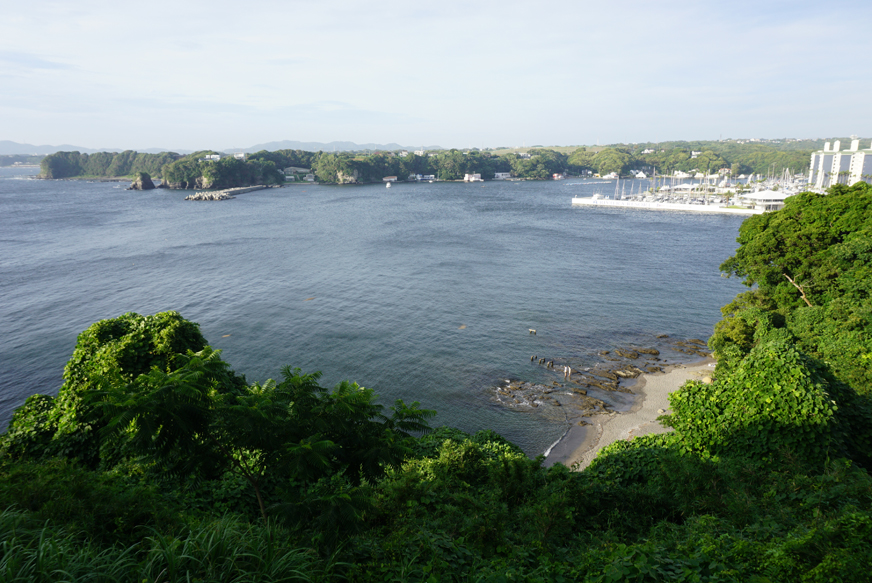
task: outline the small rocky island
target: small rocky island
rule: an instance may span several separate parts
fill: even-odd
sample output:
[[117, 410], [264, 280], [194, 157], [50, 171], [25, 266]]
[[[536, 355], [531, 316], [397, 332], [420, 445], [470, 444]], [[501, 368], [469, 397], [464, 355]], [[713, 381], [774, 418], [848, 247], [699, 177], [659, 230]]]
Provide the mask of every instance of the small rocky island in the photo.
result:
[[145, 172], [140, 172], [127, 190], [151, 190], [156, 188], [149, 174]]

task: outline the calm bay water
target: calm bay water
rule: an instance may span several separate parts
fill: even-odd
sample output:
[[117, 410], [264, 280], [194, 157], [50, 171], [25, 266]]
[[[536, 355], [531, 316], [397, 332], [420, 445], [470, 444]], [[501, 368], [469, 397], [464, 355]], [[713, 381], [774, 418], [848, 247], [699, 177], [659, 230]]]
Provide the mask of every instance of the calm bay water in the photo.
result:
[[144, 315], [171, 309], [200, 324], [204, 335], [232, 366], [252, 381], [278, 377], [284, 364], [322, 372], [325, 387], [347, 378], [374, 389], [386, 405], [399, 398], [438, 410], [436, 422], [470, 430], [493, 428], [535, 456], [565, 431], [559, 420], [502, 408], [491, 401], [488, 389], [505, 378], [550, 382], [554, 374], [530, 363], [531, 354], [558, 358], [580, 367], [594, 363], [596, 351], [626, 344], [654, 345], [654, 334], [708, 338], [722, 306], [743, 289], [737, 280], [720, 278], [717, 266], [734, 252], [741, 217], [622, 209], [572, 208], [569, 199], [615, 188], [583, 181], [407, 184], [330, 187], [303, 185], [244, 194], [229, 202], [184, 202], [185, 192], [125, 192], [125, 184], [29, 180], [37, 169], [0, 169], [0, 427], [30, 393], [56, 394], [77, 334], [95, 321], [133, 311]]

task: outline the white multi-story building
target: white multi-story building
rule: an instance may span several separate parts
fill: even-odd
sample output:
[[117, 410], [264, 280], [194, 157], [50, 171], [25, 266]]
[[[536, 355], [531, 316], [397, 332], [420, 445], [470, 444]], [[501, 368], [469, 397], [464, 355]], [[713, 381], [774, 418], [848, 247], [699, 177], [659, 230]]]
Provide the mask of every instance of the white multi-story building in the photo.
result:
[[835, 141], [831, 146], [830, 142], [826, 142], [823, 150], [812, 152], [809, 176], [809, 185], [817, 189], [823, 189], [835, 184], [845, 184], [850, 185], [872, 178], [872, 143], [868, 149], [861, 150], [859, 147], [860, 141], [853, 138], [850, 149], [840, 152], [840, 141]]

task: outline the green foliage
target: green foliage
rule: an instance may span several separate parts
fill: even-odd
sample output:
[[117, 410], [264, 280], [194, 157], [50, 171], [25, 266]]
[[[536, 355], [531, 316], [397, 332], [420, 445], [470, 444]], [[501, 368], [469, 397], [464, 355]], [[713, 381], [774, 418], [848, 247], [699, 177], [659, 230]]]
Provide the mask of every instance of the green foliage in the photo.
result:
[[166, 165], [162, 170], [163, 181], [171, 188], [188, 189], [213, 189], [239, 187], [266, 184], [280, 184], [284, 179], [275, 162], [264, 157], [254, 157], [244, 160], [233, 157], [224, 157], [217, 161], [200, 159], [213, 151], [206, 151], [192, 154], [181, 158]]
[[132, 151], [126, 151], [119, 153], [111, 153], [103, 152], [92, 154], [82, 154], [78, 152], [58, 152], [44, 157], [40, 162], [42, 178], [57, 179], [81, 176], [108, 177], [130, 176], [144, 171], [151, 176], [160, 176], [163, 167], [179, 158], [178, 154], [167, 152], [156, 154], [139, 153]]
[[150, 529], [164, 530], [177, 528], [183, 525], [178, 510], [167, 504], [167, 500], [160, 496], [153, 485], [140, 482], [135, 475], [129, 476], [119, 472], [98, 473], [89, 471], [76, 462], [62, 459], [53, 459], [40, 462], [3, 463], [0, 467], [0, 508], [14, 507], [27, 512], [37, 521], [44, 522], [48, 520], [73, 532], [82, 531], [88, 533], [90, 538], [102, 544], [122, 543], [126, 545], [139, 541]]
[[839, 380], [847, 383], [862, 395], [872, 392], [872, 313], [872, 216], [872, 187], [862, 182], [850, 187], [835, 185], [828, 195], [805, 193], [788, 198], [784, 210], [751, 217], [741, 225], [738, 251], [720, 267], [724, 273], [745, 278], [745, 284], [758, 286], [752, 295], [746, 295], [726, 308], [730, 313], [716, 327], [711, 345], [728, 369], [743, 357], [767, 330], [780, 327], [806, 353], [826, 363]]
[[839, 413], [841, 406], [837, 399], [851, 389], [838, 386], [836, 381], [788, 342], [775, 340], [764, 342], [754, 347], [734, 370], [718, 376], [711, 385], [692, 380], [669, 397], [673, 412], [668, 422], [677, 432], [677, 444], [682, 451], [717, 456], [726, 454], [761, 459], [771, 459], [774, 455], [793, 456], [810, 465], [821, 464], [827, 457], [840, 457], [847, 454], [846, 434], [849, 429]]
[[392, 408], [390, 418], [382, 413], [384, 406], [374, 403], [375, 393], [354, 383], [342, 382], [330, 392], [317, 384], [320, 373], [304, 374], [287, 366], [283, 371], [284, 380], [278, 384], [273, 381], [249, 386], [236, 382], [217, 352], [207, 347], [200, 352], [176, 356], [183, 364], [167, 373], [156, 367], [127, 384], [110, 386], [96, 395], [113, 418], [102, 433], [112, 439], [131, 433], [131, 446], [155, 460], [173, 474], [188, 475], [199, 471], [211, 476], [226, 469], [246, 479], [254, 490], [263, 518], [267, 515], [262, 489], [268, 476], [282, 476], [301, 483], [311, 483], [332, 475], [345, 475], [352, 483], [379, 478], [388, 467], [399, 465], [410, 450], [411, 432], [425, 432], [428, 428], [426, 421], [436, 412], [420, 409], [418, 402], [408, 406], [399, 399]]
[[0, 537], [4, 542], [0, 555], [0, 567], [4, 581], [50, 582], [83, 580], [112, 583], [211, 581], [242, 582], [246, 581], [283, 582], [305, 582], [328, 577], [331, 570], [320, 567], [307, 549], [288, 546], [288, 535], [275, 525], [260, 526], [242, 524], [228, 518], [206, 521], [176, 535], [153, 533], [132, 546], [121, 545], [99, 546], [90, 541], [82, 541], [79, 532], [54, 528], [34, 522], [30, 516], [20, 512], [7, 510], [0, 515]]
[[631, 156], [627, 151], [611, 148], [605, 148], [596, 154], [593, 159], [593, 164], [596, 172], [602, 175], [608, 174], [614, 172], [620, 175], [627, 172], [631, 160]]
[[188, 350], [198, 350], [206, 345], [197, 325], [184, 319], [176, 312], [169, 311], [146, 317], [133, 313], [95, 323], [78, 336], [75, 350], [64, 371], [64, 382], [57, 397], [35, 396], [13, 414], [10, 428], [0, 441], [0, 451], [14, 458], [39, 458], [45, 456], [59, 456], [79, 459], [88, 466], [95, 467], [103, 457], [110, 460], [119, 456], [120, 441], [102, 449], [98, 433], [108, 422], [103, 410], [89, 401], [87, 397], [107, 384], [130, 382], [153, 368], [162, 370], [171, 369], [179, 364], [178, 355]]

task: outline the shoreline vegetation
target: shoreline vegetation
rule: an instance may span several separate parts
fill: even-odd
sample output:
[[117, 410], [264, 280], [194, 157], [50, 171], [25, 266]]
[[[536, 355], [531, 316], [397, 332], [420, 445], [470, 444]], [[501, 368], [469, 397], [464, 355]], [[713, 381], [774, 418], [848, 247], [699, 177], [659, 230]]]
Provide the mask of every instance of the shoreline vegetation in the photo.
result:
[[[643, 370], [633, 386], [617, 385], [640, 396], [627, 413], [592, 416], [591, 424], [570, 432], [545, 456], [530, 459], [519, 448], [487, 428], [471, 434], [449, 427], [430, 427], [434, 412], [400, 401], [382, 406], [372, 391], [345, 380], [331, 389], [319, 385], [320, 374], [284, 366], [278, 380], [252, 384], [210, 347], [197, 326], [174, 311], [147, 316], [131, 313], [94, 323], [79, 335], [57, 396], [33, 395], [17, 410], [0, 442], [0, 523], [7, 580], [183, 581], [486, 581], [595, 581], [690, 582], [864, 581], [872, 568], [872, 231], [872, 186], [861, 183], [790, 196], [782, 210], [747, 218], [738, 230], [738, 250], [721, 265], [723, 275], [741, 277], [749, 289], [725, 306], [708, 342], [714, 359], [675, 366], [661, 373]], [[508, 380], [497, 390], [519, 401], [550, 387]]]
[[364, 184], [381, 183], [389, 176], [400, 182], [416, 176], [430, 176], [439, 181], [463, 180], [466, 174], [479, 175], [482, 180], [492, 180], [496, 177], [532, 180], [550, 180], [554, 177], [608, 175], [632, 176], [640, 170], [650, 175], [655, 169], [660, 176], [669, 175], [675, 171], [732, 174], [768, 174], [772, 169], [802, 172], [808, 167], [811, 149], [797, 149], [805, 142], [749, 143], [711, 141], [618, 145], [608, 147], [532, 148], [521, 151], [489, 150], [462, 150], [346, 152], [310, 152], [299, 150], [262, 151], [250, 154], [226, 155], [209, 149], [184, 156], [173, 152], [150, 154], [134, 152], [82, 154], [78, 152], [60, 152], [46, 156], [40, 162], [41, 178], [56, 179], [83, 176], [134, 176], [141, 172], [162, 180], [168, 189], [209, 190], [315, 180], [321, 184]]
[[669, 395], [678, 390], [689, 380], [699, 380], [711, 382], [711, 376], [714, 371], [714, 359], [707, 357], [698, 362], [664, 365], [664, 372], [651, 372], [641, 375], [628, 386], [636, 398], [631, 409], [626, 412], [611, 412], [607, 415], [587, 416], [585, 425], [572, 424], [564, 436], [550, 448], [545, 461], [546, 465], [560, 463], [575, 470], [582, 470], [589, 466], [600, 450], [619, 440], [628, 440], [645, 435], [664, 433], [672, 430], [658, 421], [658, 417], [669, 413]]

